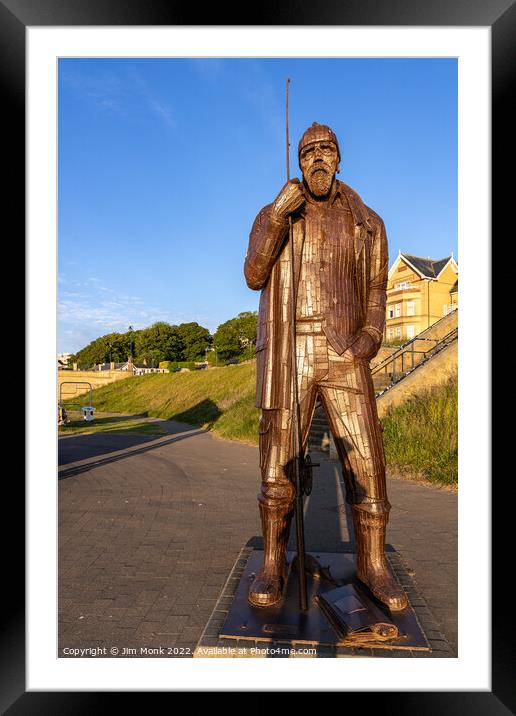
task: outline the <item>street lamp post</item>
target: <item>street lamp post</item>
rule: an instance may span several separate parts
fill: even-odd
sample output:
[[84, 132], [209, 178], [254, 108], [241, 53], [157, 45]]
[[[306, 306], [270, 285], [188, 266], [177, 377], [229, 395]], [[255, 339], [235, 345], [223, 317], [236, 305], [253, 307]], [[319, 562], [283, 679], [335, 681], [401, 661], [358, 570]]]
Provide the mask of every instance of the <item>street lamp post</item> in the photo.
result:
[[132, 325], [130, 325], [128, 329], [130, 333], [130, 354], [132, 358], [133, 356], [133, 338], [132, 334], [133, 330], [134, 330]]

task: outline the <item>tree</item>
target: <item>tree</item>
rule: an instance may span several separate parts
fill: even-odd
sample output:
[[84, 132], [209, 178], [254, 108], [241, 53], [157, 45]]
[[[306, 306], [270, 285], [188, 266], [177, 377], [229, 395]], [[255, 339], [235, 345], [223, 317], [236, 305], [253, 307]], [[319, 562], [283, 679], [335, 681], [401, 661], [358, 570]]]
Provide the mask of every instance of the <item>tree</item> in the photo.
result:
[[[71, 361], [77, 363], [82, 366], [89, 367], [99, 363], [106, 363], [111, 361], [116, 362], [125, 362], [129, 356], [131, 339], [129, 332], [124, 334], [116, 333], [107, 334], [96, 339], [80, 350], [72, 356]], [[137, 337], [140, 332], [133, 332], [133, 337]]]
[[204, 359], [206, 348], [211, 345], [212, 339], [208, 329], [205, 328], [194, 322], [180, 324], [177, 328], [182, 344], [182, 361], [198, 361]]
[[237, 327], [235, 324], [235, 319], [232, 319], [220, 325], [214, 335], [213, 342], [217, 354], [226, 360], [237, 356], [240, 350], [240, 342]]
[[[122, 334], [118, 333], [108, 334], [108, 354], [107, 361], [111, 357], [111, 362], [119, 363], [127, 361], [131, 345], [131, 337], [129, 332]], [[111, 344], [111, 349], [109, 349], [109, 344]]]
[[253, 353], [252, 348], [256, 342], [258, 313], [254, 312], [242, 312], [235, 317], [220, 325], [214, 335], [213, 340], [214, 346], [217, 352], [223, 359], [240, 358]]
[[160, 361], [198, 361], [204, 359], [206, 348], [211, 345], [212, 339], [208, 329], [201, 326], [195, 322], [173, 325], [160, 321], [144, 329], [122, 333], [115, 333], [107, 334], [96, 339], [76, 353], [71, 360], [87, 368], [95, 364], [110, 362], [123, 362], [127, 360], [132, 347], [136, 362], [146, 361], [148, 365], [158, 366]]
[[182, 349], [182, 340], [177, 326], [171, 325], [165, 322], [158, 322], [139, 332], [138, 338], [135, 342], [136, 362], [141, 362], [146, 361], [148, 365], [158, 366], [159, 362], [167, 360], [172, 361], [176, 361], [181, 359]]
[[256, 344], [258, 313], [248, 311], [239, 313], [235, 320], [236, 322], [241, 346], [244, 347]]

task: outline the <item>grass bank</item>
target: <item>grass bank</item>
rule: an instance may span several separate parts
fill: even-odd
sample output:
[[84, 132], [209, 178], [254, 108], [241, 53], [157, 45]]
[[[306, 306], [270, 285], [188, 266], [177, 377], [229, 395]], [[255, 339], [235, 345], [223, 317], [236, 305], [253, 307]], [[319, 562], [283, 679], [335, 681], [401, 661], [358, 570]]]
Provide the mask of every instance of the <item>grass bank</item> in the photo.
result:
[[456, 377], [445, 384], [414, 397], [400, 406], [390, 409], [383, 419], [385, 452], [388, 468], [394, 473], [450, 486], [456, 486], [458, 481], [458, 382]]
[[[256, 367], [254, 362], [216, 369], [168, 374], [150, 374], [112, 383], [93, 391], [93, 404], [98, 411], [148, 416], [188, 423], [212, 430], [222, 437], [257, 443], [259, 412], [255, 405], [255, 385]], [[89, 396], [81, 396], [69, 402], [80, 402], [85, 406], [89, 401]]]
[[[255, 406], [255, 362], [216, 369], [174, 374], [152, 374], [110, 384], [93, 391], [93, 404], [99, 412], [118, 413], [154, 417], [188, 423], [210, 429], [222, 437], [257, 444], [259, 411]], [[388, 412], [382, 421], [388, 470], [394, 474], [452, 486], [457, 485], [457, 379], [445, 385], [423, 394]], [[138, 431], [151, 432], [152, 426], [138, 425]], [[118, 430], [130, 431], [130, 424], [116, 426]]]

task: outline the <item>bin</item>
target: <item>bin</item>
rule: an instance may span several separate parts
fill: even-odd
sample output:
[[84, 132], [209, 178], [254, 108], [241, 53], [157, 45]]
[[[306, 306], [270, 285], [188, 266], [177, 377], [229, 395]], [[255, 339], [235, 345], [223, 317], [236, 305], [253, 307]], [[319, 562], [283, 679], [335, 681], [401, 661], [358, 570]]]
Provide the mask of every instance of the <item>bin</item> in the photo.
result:
[[81, 409], [83, 413], [83, 418], [85, 421], [90, 422], [94, 420], [94, 414], [95, 408], [92, 406], [83, 406]]

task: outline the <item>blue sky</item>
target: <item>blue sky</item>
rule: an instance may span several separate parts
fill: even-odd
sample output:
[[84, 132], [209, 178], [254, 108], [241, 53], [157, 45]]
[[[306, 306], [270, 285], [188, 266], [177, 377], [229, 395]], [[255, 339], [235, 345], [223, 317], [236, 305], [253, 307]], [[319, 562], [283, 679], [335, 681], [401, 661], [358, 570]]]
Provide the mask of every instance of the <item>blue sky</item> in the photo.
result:
[[260, 207], [273, 200], [285, 181], [285, 80], [291, 77], [289, 111], [292, 176], [300, 176], [297, 160], [297, 143], [302, 133], [313, 121], [329, 124], [338, 136], [342, 155], [340, 179], [351, 185], [386, 222], [391, 265], [399, 251], [436, 258], [457, 254], [457, 62], [452, 59], [62, 59], [59, 63], [58, 206], [59, 352], [74, 352], [104, 333], [148, 326], [159, 320], [175, 323], [196, 321], [214, 331], [219, 324], [245, 310], [257, 310], [259, 293], [247, 289], [242, 270], [251, 224]]

